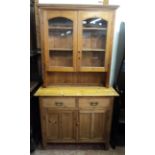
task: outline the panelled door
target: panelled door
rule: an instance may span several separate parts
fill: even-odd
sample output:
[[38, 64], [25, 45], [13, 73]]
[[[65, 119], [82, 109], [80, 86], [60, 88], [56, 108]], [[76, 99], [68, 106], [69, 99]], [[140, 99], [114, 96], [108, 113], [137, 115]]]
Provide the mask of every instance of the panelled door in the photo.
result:
[[106, 12], [94, 11], [96, 12], [90, 11], [92, 12], [86, 11], [79, 11], [78, 16], [78, 67], [79, 71], [84, 72], [106, 72], [108, 69], [108, 62], [110, 49], [109, 45], [110, 41], [112, 21], [111, 20], [111, 14], [105, 11]]
[[104, 142], [105, 138], [106, 126], [107, 128], [106, 122], [107, 114], [105, 110], [80, 110], [79, 115], [79, 132], [78, 141], [81, 142]]
[[44, 30], [44, 53], [45, 67], [46, 71], [53, 71], [68, 72], [72, 72], [76, 70], [76, 62], [77, 42], [77, 12], [75, 11], [45, 11], [44, 14], [43, 24]]
[[73, 110], [55, 110], [47, 109], [46, 116], [46, 133], [47, 141], [52, 142], [75, 142], [77, 138], [76, 138], [77, 136], [76, 131], [77, 133], [76, 122], [77, 116], [77, 112]]
[[62, 141], [67, 142], [74, 142], [76, 141], [77, 131], [76, 125], [77, 117], [77, 112], [72, 110], [62, 110], [60, 116], [61, 120], [60, 125], [61, 123], [61, 133], [60, 138], [61, 136]]
[[58, 111], [54, 111], [54, 110], [47, 109], [46, 112], [46, 124], [45, 122], [46, 126], [46, 133], [47, 141], [58, 141], [60, 138], [60, 116]]

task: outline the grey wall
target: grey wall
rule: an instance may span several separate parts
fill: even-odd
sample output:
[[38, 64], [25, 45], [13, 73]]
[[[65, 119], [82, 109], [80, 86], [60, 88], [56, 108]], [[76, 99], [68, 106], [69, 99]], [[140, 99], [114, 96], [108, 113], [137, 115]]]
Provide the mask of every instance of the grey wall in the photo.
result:
[[125, 54], [125, 23], [123, 22], [121, 22], [117, 25], [119, 25], [117, 30], [117, 27], [115, 27], [114, 40], [113, 44], [112, 57], [111, 71], [110, 78], [110, 85], [113, 86], [113, 85], [116, 81], [118, 74], [121, 63], [123, 58]]

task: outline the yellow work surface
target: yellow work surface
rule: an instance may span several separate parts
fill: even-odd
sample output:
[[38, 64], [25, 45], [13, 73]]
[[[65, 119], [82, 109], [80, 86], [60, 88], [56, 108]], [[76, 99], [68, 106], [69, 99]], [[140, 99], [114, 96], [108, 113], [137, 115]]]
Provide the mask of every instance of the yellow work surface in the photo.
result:
[[90, 87], [92, 86], [88, 87], [84, 87], [86, 86], [81, 87], [77, 86], [53, 86], [45, 88], [41, 87], [36, 91], [35, 96], [119, 96], [119, 95], [112, 87], [108, 88], [104, 87], [96, 87], [98, 86]]

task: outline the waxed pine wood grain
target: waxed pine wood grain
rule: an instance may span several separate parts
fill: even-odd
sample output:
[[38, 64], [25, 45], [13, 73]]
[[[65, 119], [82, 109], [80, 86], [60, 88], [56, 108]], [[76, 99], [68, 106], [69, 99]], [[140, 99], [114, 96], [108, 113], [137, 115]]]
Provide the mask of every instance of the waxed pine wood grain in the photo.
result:
[[36, 91], [35, 96], [103, 96], [101, 97], [106, 96], [119, 96], [119, 94], [111, 87], [107, 88], [105, 87], [89, 86], [69, 86], [65, 85], [67, 86], [56, 86], [46, 87], [48, 88], [41, 87]]
[[[48, 20], [58, 17], [61, 17], [71, 20], [73, 24], [73, 52], [72, 50], [73, 54], [73, 63], [72, 67], [66, 67], [64, 66], [56, 67], [48, 65], [50, 64], [50, 59], [48, 58], [49, 56], [49, 52], [50, 48], [49, 43], [49, 37], [47, 34], [45, 41], [46, 39], [45, 45], [47, 50], [43, 52], [45, 56], [47, 61], [46, 60], [46, 64], [47, 68], [46, 66], [47, 71], [61, 71], [66, 72], [71, 71], [73, 72], [75, 70], [76, 66], [76, 59], [77, 45], [76, 47], [77, 39], [77, 12], [75, 11], [47, 11], [46, 14], [47, 12], [46, 25], [45, 23], [46, 31], [45, 29], [46, 33], [49, 27], [47, 24]], [[62, 45], [61, 44], [63, 43], [59, 42], [59, 38], [57, 42], [61, 48]], [[72, 44], [72, 42], [69, 43]], [[66, 44], [65, 42], [64, 44]]]
[[[113, 104], [113, 97], [120, 95], [111, 87], [109, 87], [110, 72], [111, 62], [113, 33], [115, 12], [118, 6], [111, 6], [105, 5], [101, 6], [81, 5], [53, 5], [39, 4], [40, 16], [41, 43], [42, 53], [43, 85], [43, 87], [40, 87], [35, 94], [35, 96], [39, 96], [40, 100], [41, 130], [42, 128], [42, 142], [44, 149], [51, 143], [77, 143], [75, 144], [84, 143], [100, 143], [104, 144], [106, 150], [109, 148], [109, 141], [111, 128], [111, 124]], [[103, 36], [101, 40], [97, 41], [98, 38], [93, 37], [91, 38], [83, 38], [83, 32], [82, 21], [89, 18], [101, 18], [107, 21], [107, 27], [103, 29], [96, 29], [88, 28], [87, 31], [106, 31], [106, 42]], [[49, 20], [61, 17], [71, 20], [73, 24], [73, 27], [65, 27], [64, 30], [72, 29], [72, 37], [66, 38], [61, 38], [58, 36], [54, 36], [55, 40], [52, 38], [54, 34], [48, 32], [52, 29], [60, 30], [61, 24], [56, 27], [48, 24]], [[105, 57], [100, 60], [101, 62], [90, 61], [87, 57], [91, 58], [94, 55], [86, 52], [92, 52], [94, 46], [90, 45], [94, 42], [99, 43], [93, 52], [97, 53], [105, 52]], [[65, 60], [65, 57], [70, 57], [71, 55], [73, 59]], [[102, 44], [102, 40], [105, 43], [107, 44]], [[67, 55], [63, 53], [68, 52]], [[51, 54], [52, 51], [56, 52]], [[88, 151], [87, 154], [91, 155]], [[82, 52], [85, 52], [84, 56]], [[70, 62], [73, 61], [73, 64]]]
[[[104, 143], [107, 149], [109, 146], [109, 138], [111, 121], [112, 113], [113, 102], [113, 97], [58, 97], [40, 97], [41, 123], [42, 127], [43, 145], [45, 149], [48, 143], [50, 143], [56, 142], [57, 143], [75, 143], [73, 142], [82, 143]], [[65, 107], [63, 106], [64, 102], [67, 106]], [[62, 103], [58, 106], [57, 103]], [[67, 105], [67, 100], [69, 104]], [[99, 105], [97, 104], [96, 103], [99, 103]], [[95, 102], [95, 106], [94, 105]]]

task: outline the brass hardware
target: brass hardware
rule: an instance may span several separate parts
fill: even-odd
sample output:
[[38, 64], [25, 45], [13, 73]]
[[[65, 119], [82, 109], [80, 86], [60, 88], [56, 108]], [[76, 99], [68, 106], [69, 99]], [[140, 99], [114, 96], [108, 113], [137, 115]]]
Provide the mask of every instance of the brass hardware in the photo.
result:
[[93, 106], [97, 106], [98, 102], [90, 102], [90, 105]]
[[63, 106], [63, 102], [55, 102], [55, 105], [58, 106]]

